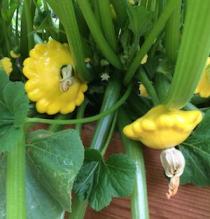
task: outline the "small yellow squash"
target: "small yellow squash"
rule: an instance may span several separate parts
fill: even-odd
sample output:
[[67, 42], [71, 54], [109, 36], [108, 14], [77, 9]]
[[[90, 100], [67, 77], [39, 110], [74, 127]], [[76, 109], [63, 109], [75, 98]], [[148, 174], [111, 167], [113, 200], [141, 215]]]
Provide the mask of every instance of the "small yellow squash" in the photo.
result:
[[192, 131], [196, 126], [202, 119], [202, 113], [198, 110], [186, 111], [174, 109], [170, 109], [163, 105], [158, 105], [149, 111], [142, 117], [138, 119], [132, 123], [124, 127], [123, 131], [126, 136], [134, 140], [139, 140], [145, 145], [151, 148], [158, 149], [163, 149], [173, 147], [181, 143], [189, 136]]
[[25, 60], [24, 63], [23, 73], [28, 79], [25, 85], [25, 89], [30, 100], [35, 101], [36, 103], [36, 108], [39, 113], [46, 113], [50, 115], [58, 113], [66, 114], [71, 112], [84, 101], [84, 93], [87, 89], [87, 84], [82, 82], [75, 76], [73, 71], [74, 67], [71, 54], [69, 48], [67, 44], [62, 44], [54, 40], [51, 40], [46, 43], [37, 44], [30, 52], [30, 57]]

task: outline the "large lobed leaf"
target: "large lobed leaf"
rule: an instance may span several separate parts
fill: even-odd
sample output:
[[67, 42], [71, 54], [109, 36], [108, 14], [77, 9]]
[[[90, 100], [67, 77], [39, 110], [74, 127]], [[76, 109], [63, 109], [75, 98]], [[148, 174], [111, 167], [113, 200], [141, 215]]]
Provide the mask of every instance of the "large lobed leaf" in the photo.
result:
[[210, 110], [208, 111], [207, 111], [201, 123], [188, 139], [183, 143], [180, 145], [180, 149], [184, 155], [186, 162], [186, 166], [183, 174], [181, 178], [181, 182], [182, 184], [191, 183], [199, 186], [203, 186], [210, 185]]
[[28, 145], [29, 149], [29, 159], [33, 169], [33, 171], [39, 181], [54, 199], [61, 205], [63, 209], [67, 211], [71, 211], [71, 192], [74, 180], [80, 169], [82, 165], [84, 157], [84, 148], [79, 135], [76, 130], [67, 129], [69, 130], [60, 131], [53, 134], [45, 130], [37, 131], [37, 135], [33, 133], [33, 137], [31, 139], [31, 143]]
[[5, 72], [4, 72], [0, 70], [0, 126], [0, 151], [7, 151], [19, 141], [22, 135], [22, 131], [24, 123], [25, 118], [26, 118], [29, 106], [28, 100], [25, 93], [24, 88], [24, 86], [22, 82], [11, 82]]
[[86, 151], [85, 162], [80, 172], [74, 185], [74, 190], [80, 198], [84, 199], [88, 198], [90, 206], [95, 210], [98, 211], [107, 206], [108, 206], [114, 197], [121, 197], [130, 195], [132, 193], [133, 189], [135, 174], [135, 165], [133, 161], [126, 155], [121, 154], [113, 155], [106, 161], [104, 161], [100, 153], [94, 149], [90, 149]]

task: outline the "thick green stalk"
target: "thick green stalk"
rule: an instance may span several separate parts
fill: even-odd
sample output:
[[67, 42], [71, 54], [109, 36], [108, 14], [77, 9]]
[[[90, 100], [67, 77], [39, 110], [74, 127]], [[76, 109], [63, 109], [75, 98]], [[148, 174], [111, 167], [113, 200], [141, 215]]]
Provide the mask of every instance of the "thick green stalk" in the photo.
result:
[[8, 33], [8, 29], [6, 24], [4, 20], [2, 18], [2, 23], [1, 21], [2, 27], [2, 34], [4, 38], [6, 51], [6, 55], [8, 56], [10, 52], [10, 48], [11, 50], [10, 45]]
[[75, 12], [73, 0], [61, 0], [57, 1], [53, 0], [46, 0], [57, 15], [59, 18], [64, 27], [67, 37], [69, 45], [73, 53], [74, 62], [77, 72], [79, 78], [84, 81], [91, 81], [94, 75], [89, 72], [85, 64], [85, 58], [86, 58], [84, 53], [83, 44], [79, 29]]
[[168, 57], [171, 61], [175, 63], [176, 61], [178, 50], [180, 42], [180, 37], [181, 19], [181, 6], [182, 2], [183, 1], [179, 0], [179, 3], [177, 7], [172, 14], [168, 21], [166, 26], [165, 39], [165, 43], [166, 53]]
[[72, 211], [69, 216], [69, 219], [84, 219], [85, 217], [86, 210], [88, 205], [88, 201], [86, 200], [82, 201], [84, 200], [81, 200], [75, 195], [74, 199], [73, 197], [72, 206]]
[[168, 107], [179, 108], [183, 107], [190, 99], [192, 96], [200, 79], [205, 64], [210, 51], [210, 1], [208, 0], [203, 0], [202, 3], [197, 0], [188, 0], [187, 3], [186, 14], [186, 18], [184, 24], [184, 29], [179, 52], [175, 69], [174, 78], [173, 76], [172, 84], [170, 88], [168, 97], [166, 103]]
[[109, 0], [104, 0], [102, 1], [98, 1], [99, 10], [101, 19], [100, 18], [101, 22], [102, 28], [106, 39], [109, 43], [113, 50], [116, 51], [117, 49], [117, 43], [115, 29], [113, 24], [112, 17], [111, 9]]
[[146, 72], [141, 68], [138, 73], [137, 76], [138, 79], [142, 82], [146, 89], [149, 95], [151, 96], [153, 104], [156, 105], [158, 105], [160, 103], [159, 98], [154, 87], [153, 87], [152, 83], [147, 76]]
[[124, 84], [128, 84], [130, 82], [141, 63], [141, 61], [147, 53], [151, 47], [154, 43], [160, 33], [163, 29], [168, 19], [172, 13], [173, 11], [177, 6], [179, 2], [179, 0], [169, 0], [162, 13], [154, 25], [153, 29], [151, 31], [145, 40], [141, 48], [137, 53], [135, 59], [134, 57], [133, 61], [129, 67], [125, 77], [124, 80]]
[[28, 37], [28, 49], [30, 50], [32, 49], [34, 45], [33, 34], [32, 35], [33, 29], [33, 23], [31, 11], [31, 4], [32, 4], [31, 0], [25, 0], [24, 2], [23, 9], [24, 7], [24, 12], [26, 20], [27, 33]]
[[[123, 68], [122, 67], [119, 57], [115, 53], [111, 47], [106, 40], [98, 23], [91, 8], [89, 1], [85, 0], [78, 0], [77, 2], [79, 6], [86, 21], [92, 35], [97, 45], [103, 54], [110, 63], [114, 66], [119, 69]], [[102, 19], [107, 19], [105, 18], [104, 18]]]
[[33, 33], [33, 19], [35, 11], [35, 6], [32, 0], [24, 0], [23, 7], [23, 9], [21, 19], [21, 33], [20, 44], [21, 56], [24, 58], [28, 56], [29, 50], [33, 48], [34, 44]]
[[[109, 132], [109, 128], [112, 122], [114, 114], [113, 113], [109, 115], [98, 121], [91, 145], [91, 148], [93, 148], [101, 151], [103, 147], [106, 140], [107, 136]], [[100, 112], [103, 112], [109, 109], [116, 103], [120, 96], [120, 90], [121, 86], [120, 85], [119, 80], [115, 79], [110, 81], [106, 89], [103, 102], [101, 107]]]
[[149, 219], [148, 202], [147, 197], [147, 193], [146, 178], [144, 161], [143, 152], [142, 148], [140, 144], [125, 137], [125, 136], [122, 131], [125, 125], [129, 124], [131, 122], [128, 117], [124, 110], [121, 109], [119, 113], [118, 121], [118, 125], [121, 133], [121, 138], [126, 152], [136, 164], [136, 170], [135, 183], [134, 190], [131, 197], [131, 203], [132, 219]]
[[115, 111], [122, 105], [123, 105], [129, 96], [131, 92], [132, 85], [129, 85], [129, 86], [126, 91], [120, 99], [107, 110], [98, 114], [97, 115], [84, 118], [79, 119], [65, 120], [55, 120], [51, 119], [35, 118], [26, 118], [26, 123], [39, 123], [50, 124], [65, 125], [76, 124], [89, 123], [100, 119], [106, 116]]
[[6, 192], [6, 218], [9, 219], [24, 219], [26, 218], [25, 193], [25, 140], [23, 135], [21, 139], [8, 153], [7, 158], [7, 171]]

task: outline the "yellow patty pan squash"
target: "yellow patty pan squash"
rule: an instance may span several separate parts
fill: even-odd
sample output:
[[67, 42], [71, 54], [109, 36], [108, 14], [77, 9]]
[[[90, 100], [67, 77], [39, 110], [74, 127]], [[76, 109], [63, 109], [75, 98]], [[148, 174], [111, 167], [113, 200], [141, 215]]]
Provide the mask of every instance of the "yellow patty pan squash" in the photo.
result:
[[28, 79], [25, 85], [25, 89], [30, 100], [36, 102], [36, 108], [39, 113], [46, 113], [50, 115], [58, 113], [66, 114], [71, 112], [84, 101], [84, 93], [87, 89], [87, 84], [80, 81], [73, 73], [73, 64], [72, 57], [70, 53], [69, 48], [67, 44], [62, 44], [54, 40], [51, 40], [46, 43], [37, 44], [30, 52], [30, 57], [25, 60], [24, 63], [23, 73]]
[[170, 109], [163, 105], [158, 105], [149, 111], [142, 117], [138, 119], [132, 123], [124, 127], [123, 131], [125, 135], [129, 138], [141, 141], [145, 145], [151, 148], [158, 149], [163, 149], [173, 147], [181, 143], [189, 136], [192, 131], [196, 126], [202, 119], [202, 113], [198, 110], [186, 111], [174, 109]]
[[0, 68], [1, 68], [8, 74], [6, 75], [10, 75], [10, 73], [11, 73], [13, 69], [12, 68], [12, 63], [10, 58], [6, 57], [5, 57], [1, 59], [0, 60]]
[[206, 67], [204, 69], [203, 73], [201, 77], [201, 79], [196, 89], [195, 93], [200, 94], [198, 95], [204, 98], [206, 98], [210, 96], [210, 58], [207, 59]]

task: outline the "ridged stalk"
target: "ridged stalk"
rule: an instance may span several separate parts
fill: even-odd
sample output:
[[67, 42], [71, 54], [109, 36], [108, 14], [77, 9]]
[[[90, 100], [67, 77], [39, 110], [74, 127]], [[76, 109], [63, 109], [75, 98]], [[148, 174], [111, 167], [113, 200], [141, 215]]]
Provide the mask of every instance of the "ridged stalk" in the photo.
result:
[[104, 34], [107, 41], [115, 52], [117, 49], [117, 42], [116, 37], [115, 30], [112, 19], [111, 9], [109, 0], [104, 0], [102, 1], [98, 1], [99, 10], [101, 19], [101, 23]]
[[[89, 1], [85, 0], [77, 0], [77, 2], [80, 8], [88, 26], [93, 37], [97, 45], [107, 60], [114, 66], [119, 69], [123, 68], [122, 67], [119, 57], [115, 53], [111, 47], [106, 40], [98, 23], [91, 8]], [[107, 18], [102, 18], [105, 19]]]
[[26, 205], [25, 201], [26, 197], [25, 190], [25, 142], [24, 135], [21, 140], [8, 152], [7, 159], [7, 165], [6, 198], [6, 218], [9, 219], [26, 219]]
[[136, 168], [135, 183], [134, 190], [131, 197], [131, 205], [132, 219], [149, 219], [148, 202], [147, 197], [147, 193], [146, 178], [144, 161], [143, 152], [141, 145], [138, 142], [130, 140], [124, 135], [122, 131], [125, 125], [129, 124], [131, 122], [127, 115], [125, 111], [121, 109], [119, 113], [118, 122], [119, 129], [121, 134], [121, 138], [126, 152], [135, 163], [136, 164]]
[[166, 53], [168, 57], [171, 61], [175, 63], [176, 61], [178, 50], [180, 43], [180, 37], [181, 19], [181, 6], [182, 2], [183, 1], [179, 0], [179, 3], [177, 7], [172, 14], [168, 21], [166, 26], [165, 43]]
[[193, 94], [199, 81], [208, 56], [210, 51], [210, 1], [208, 0], [203, 0], [202, 2], [197, 0], [188, 0], [186, 10], [186, 18], [184, 24], [183, 36], [182, 38], [179, 52], [175, 69], [174, 78], [173, 76], [172, 84], [169, 91], [169, 95], [166, 101], [167, 107], [177, 108], [181, 108], [189, 101]]
[[78, 76], [81, 80], [85, 81], [89, 81], [93, 78], [93, 74], [91, 74], [86, 67], [85, 62], [85, 56], [83, 48], [83, 44], [79, 30], [76, 17], [73, 0], [61, 0], [57, 1], [53, 0], [46, 0], [57, 15], [59, 18], [64, 27], [70, 47], [73, 53], [72, 56], [73, 54], [74, 61]]

